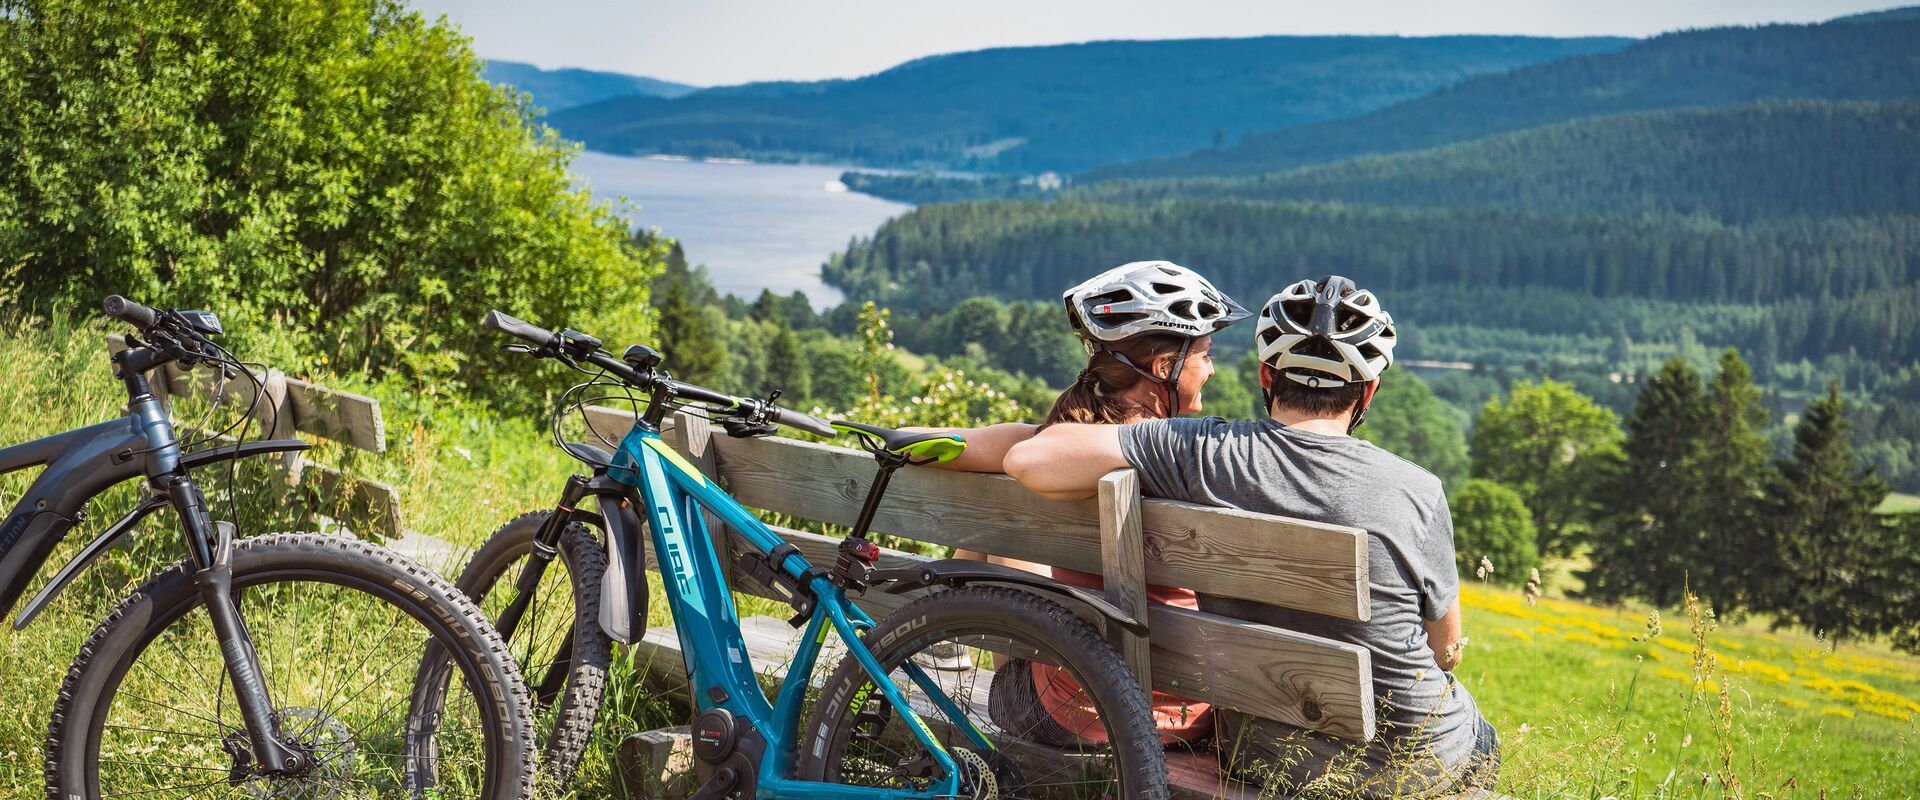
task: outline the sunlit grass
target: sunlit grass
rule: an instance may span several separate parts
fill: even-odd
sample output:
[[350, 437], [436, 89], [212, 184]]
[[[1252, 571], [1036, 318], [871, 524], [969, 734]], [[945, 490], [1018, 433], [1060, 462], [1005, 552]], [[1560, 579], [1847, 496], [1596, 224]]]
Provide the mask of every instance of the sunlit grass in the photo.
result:
[[1879, 514], [1898, 514], [1920, 512], [1920, 495], [1897, 493], [1891, 493], [1876, 510]]

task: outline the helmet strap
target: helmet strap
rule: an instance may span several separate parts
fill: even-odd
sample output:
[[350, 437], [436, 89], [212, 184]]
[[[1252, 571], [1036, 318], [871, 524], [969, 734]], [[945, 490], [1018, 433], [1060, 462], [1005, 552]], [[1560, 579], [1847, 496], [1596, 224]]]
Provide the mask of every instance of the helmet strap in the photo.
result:
[[1362, 397], [1355, 406], [1347, 431], [1350, 435], [1364, 422], [1371, 404], [1379, 385], [1379, 381], [1377, 377], [1366, 384]]
[[1170, 406], [1165, 416], [1170, 418], [1178, 416], [1181, 408], [1179, 386], [1179, 379], [1194, 339], [1184, 338], [1174, 362], [1171, 377], [1162, 377], [1139, 365], [1120, 352], [1103, 347], [1101, 349], [1108, 353], [1116, 360], [1132, 369], [1146, 379], [1164, 387]]

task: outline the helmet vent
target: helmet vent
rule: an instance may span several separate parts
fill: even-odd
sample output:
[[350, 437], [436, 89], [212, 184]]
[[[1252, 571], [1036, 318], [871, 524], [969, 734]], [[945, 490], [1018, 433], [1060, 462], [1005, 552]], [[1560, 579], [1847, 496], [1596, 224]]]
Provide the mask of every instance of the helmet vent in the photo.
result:
[[1165, 295], [1179, 294], [1182, 290], [1182, 287], [1167, 283], [1155, 282], [1150, 285], [1154, 292]]
[[1221, 309], [1217, 306], [1211, 303], [1203, 303], [1198, 304], [1198, 313], [1203, 318], [1214, 318], [1221, 315]]
[[1126, 289], [1122, 288], [1089, 298], [1084, 302], [1088, 305], [1100, 305], [1126, 302], [1134, 299], [1133, 293]]
[[1181, 300], [1169, 306], [1169, 312], [1176, 316], [1186, 319], [1196, 319], [1193, 310], [1193, 302], [1189, 300]]

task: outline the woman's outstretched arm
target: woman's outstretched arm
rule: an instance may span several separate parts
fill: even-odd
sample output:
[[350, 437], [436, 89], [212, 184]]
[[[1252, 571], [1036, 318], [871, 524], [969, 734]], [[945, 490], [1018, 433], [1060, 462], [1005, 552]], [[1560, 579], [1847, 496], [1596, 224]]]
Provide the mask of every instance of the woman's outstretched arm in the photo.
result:
[[961, 435], [968, 444], [962, 454], [951, 461], [934, 465], [941, 468], [961, 471], [995, 473], [1004, 472], [1003, 463], [1007, 452], [1015, 445], [1033, 437], [1038, 427], [1027, 423], [1003, 423], [977, 428], [927, 428], [919, 427], [902, 429], [914, 432], [949, 432]]

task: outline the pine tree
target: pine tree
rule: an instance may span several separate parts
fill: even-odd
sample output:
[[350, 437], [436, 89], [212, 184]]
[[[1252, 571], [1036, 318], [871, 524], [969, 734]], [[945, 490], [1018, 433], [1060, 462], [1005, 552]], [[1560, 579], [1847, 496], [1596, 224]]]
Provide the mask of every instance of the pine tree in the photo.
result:
[[801, 399], [812, 397], [811, 372], [806, 351], [793, 331], [782, 324], [775, 328], [767, 349], [767, 361], [763, 388], [768, 391], [779, 389], [790, 404], [798, 404]]
[[1611, 507], [1592, 536], [1591, 567], [1582, 576], [1586, 583], [1585, 593], [1605, 601], [1641, 597], [1662, 606], [1680, 601], [1689, 572], [1682, 543], [1696, 525], [1703, 500], [1697, 490], [1696, 468], [1700, 451], [1698, 433], [1707, 410], [1699, 373], [1679, 357], [1669, 360], [1646, 384], [1626, 422], [1625, 462], [1600, 488]]
[[1702, 498], [1712, 501], [1699, 503], [1698, 528], [1684, 532], [1688, 546], [1682, 559], [1689, 567], [1689, 586], [1721, 615], [1738, 614], [1754, 590], [1777, 579], [1752, 557], [1751, 547], [1766, 515], [1761, 505], [1771, 478], [1771, 446], [1761, 433], [1771, 422], [1749, 368], [1736, 350], [1728, 348], [1721, 357], [1719, 371], [1708, 386], [1705, 411], [1699, 432], [1700, 450], [1693, 477]]
[[1872, 635], [1895, 627], [1901, 603], [1886, 590], [1903, 581], [1910, 592], [1912, 575], [1887, 574], [1898, 567], [1889, 557], [1898, 555], [1899, 529], [1874, 512], [1890, 490], [1859, 464], [1851, 443], [1845, 403], [1836, 384], [1830, 385], [1827, 396], [1808, 405], [1795, 429], [1792, 457], [1781, 462], [1772, 497], [1771, 559], [1777, 559], [1778, 580], [1773, 581], [1772, 605], [1778, 624], [1797, 624], [1826, 637], [1835, 647], [1846, 638]]
[[696, 384], [711, 385], [725, 370], [726, 351], [721, 345], [717, 330], [721, 322], [715, 309], [711, 309], [698, 301], [701, 278], [689, 269], [677, 241], [669, 250], [666, 270], [653, 284], [654, 305], [659, 315], [659, 345], [669, 367], [679, 378]]

